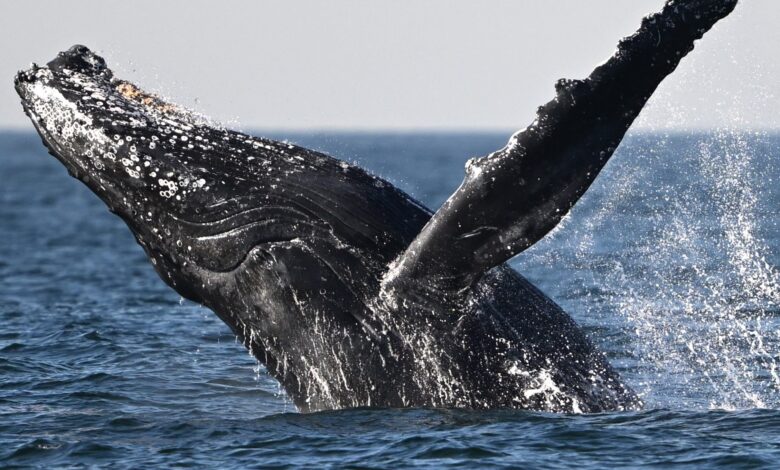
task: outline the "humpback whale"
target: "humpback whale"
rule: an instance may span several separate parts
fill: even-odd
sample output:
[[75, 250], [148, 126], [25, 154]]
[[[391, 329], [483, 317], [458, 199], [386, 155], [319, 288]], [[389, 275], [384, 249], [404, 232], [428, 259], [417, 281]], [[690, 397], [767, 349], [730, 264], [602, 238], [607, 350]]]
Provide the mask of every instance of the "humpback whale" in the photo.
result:
[[162, 279], [183, 297], [211, 308], [279, 382], [300, 411], [361, 407], [414, 407], [517, 408], [558, 412], [594, 412], [640, 408], [642, 402], [572, 320], [555, 302], [505, 263], [548, 233], [579, 199], [599, 173], [652, 93], [709, 28], [735, 8], [736, 0], [668, 0], [660, 11], [643, 19], [637, 32], [619, 42], [616, 53], [583, 80], [558, 80], [553, 100], [540, 107], [532, 124], [512, 136], [504, 148], [467, 162], [464, 182], [435, 214], [388, 182], [350, 164], [306, 148], [233, 131], [114, 76], [104, 60], [84, 46], [74, 46], [43, 66], [34, 66], [17, 74], [14, 84], [25, 110], [50, 153], [123, 219]]

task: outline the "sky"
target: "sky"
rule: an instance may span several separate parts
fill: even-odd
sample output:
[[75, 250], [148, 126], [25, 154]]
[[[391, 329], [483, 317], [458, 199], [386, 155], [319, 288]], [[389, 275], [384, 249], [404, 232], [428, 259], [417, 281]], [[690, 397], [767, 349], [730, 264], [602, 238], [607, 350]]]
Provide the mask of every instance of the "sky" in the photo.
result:
[[[80, 42], [102, 55], [117, 75], [238, 129], [323, 130], [358, 129], [420, 130], [479, 129], [521, 129], [532, 121], [536, 107], [552, 99], [554, 82], [560, 78], [582, 78], [614, 52], [618, 40], [636, 30], [643, 15], [661, 8], [663, 0], [628, 0], [386, 1], [352, 0], [218, 1], [2, 0], [0, 12], [0, 127], [31, 129], [11, 84], [15, 72], [33, 62], [46, 63], [61, 50]], [[780, 0], [742, 0], [736, 11], [710, 31], [673, 75], [665, 80], [634, 126], [641, 129], [690, 129], [715, 128], [780, 129], [780, 27]]]

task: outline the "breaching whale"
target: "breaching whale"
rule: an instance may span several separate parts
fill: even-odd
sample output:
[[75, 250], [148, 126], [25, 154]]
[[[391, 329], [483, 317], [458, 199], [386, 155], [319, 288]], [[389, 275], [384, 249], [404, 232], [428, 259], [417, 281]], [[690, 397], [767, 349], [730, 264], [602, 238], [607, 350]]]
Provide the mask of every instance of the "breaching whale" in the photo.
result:
[[620, 41], [616, 53], [583, 80], [559, 80], [554, 99], [539, 108], [535, 121], [493, 154], [468, 161], [463, 183], [435, 214], [386, 181], [349, 164], [305, 148], [231, 131], [114, 76], [103, 59], [83, 46], [73, 46], [43, 67], [34, 66], [18, 74], [14, 83], [25, 110], [49, 151], [124, 220], [164, 281], [184, 297], [212, 309], [278, 381], [301, 411], [367, 406], [510, 408], [573, 412], [637, 409], [642, 403], [566, 313], [505, 262], [543, 237], [559, 222], [597, 176], [656, 87], [673, 70], [701, 36], [735, 7], [736, 0], [669, 0], [660, 12], [644, 18], [637, 33]]

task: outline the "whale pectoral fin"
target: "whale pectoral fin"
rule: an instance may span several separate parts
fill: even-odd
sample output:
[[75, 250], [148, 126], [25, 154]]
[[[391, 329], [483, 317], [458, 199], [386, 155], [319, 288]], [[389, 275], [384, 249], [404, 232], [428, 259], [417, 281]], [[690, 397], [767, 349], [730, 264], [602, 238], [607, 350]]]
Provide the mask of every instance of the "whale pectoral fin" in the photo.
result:
[[620, 42], [614, 55], [583, 80], [560, 80], [556, 85], [556, 97], [538, 109], [537, 118], [530, 126], [514, 135], [505, 147], [485, 157], [468, 161], [464, 182], [438, 211], [389, 271], [384, 281], [385, 292], [405, 296], [438, 296], [440, 301], [462, 299], [470, 288], [486, 271], [528, 248], [551, 230], [571, 208], [590, 185], [613, 153], [629, 127], [659, 83], [676, 68], [680, 60], [693, 49], [693, 42], [734, 9], [737, 0], [669, 0], [661, 12], [645, 17], [638, 31]]

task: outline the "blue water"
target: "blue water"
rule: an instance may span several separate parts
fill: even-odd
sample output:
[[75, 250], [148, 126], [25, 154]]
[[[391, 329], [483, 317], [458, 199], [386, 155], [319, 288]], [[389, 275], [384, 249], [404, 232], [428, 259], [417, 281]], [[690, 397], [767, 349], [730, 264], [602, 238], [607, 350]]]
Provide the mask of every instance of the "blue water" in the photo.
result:
[[[122, 222], [46, 153], [35, 134], [0, 132], [0, 466], [104, 466], [143, 468], [151, 466], [287, 467], [298, 468], [500, 467], [601, 468], [608, 466], [775, 467], [780, 455], [780, 227], [780, 136], [716, 133], [685, 135], [632, 134], [582, 201], [556, 232], [514, 260], [512, 264], [573, 315], [648, 404], [645, 411], [594, 415], [559, 415], [519, 411], [407, 410], [347, 410], [301, 415], [211, 311], [184, 301], [161, 282]], [[383, 176], [434, 208], [460, 184], [465, 160], [503, 146], [508, 133], [450, 134], [342, 134], [286, 135], [291, 140], [358, 163]]]

